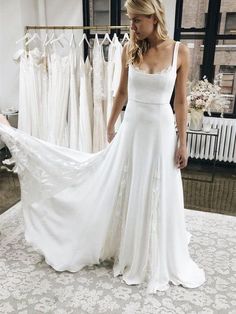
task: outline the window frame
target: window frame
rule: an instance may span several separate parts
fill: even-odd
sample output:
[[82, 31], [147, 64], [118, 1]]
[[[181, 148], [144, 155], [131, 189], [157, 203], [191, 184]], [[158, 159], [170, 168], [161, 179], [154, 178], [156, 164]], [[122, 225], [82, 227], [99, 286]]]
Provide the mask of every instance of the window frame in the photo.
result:
[[[220, 10], [221, 6], [221, 0], [209, 0], [207, 16], [206, 27], [202, 28], [182, 28], [182, 22], [183, 6], [184, 0], [176, 0], [175, 27], [174, 35], [174, 39], [179, 41], [182, 39], [202, 39], [204, 44], [203, 59], [200, 74], [200, 78], [201, 80], [205, 74], [209, 81], [213, 82], [215, 74], [215, 68], [214, 63], [216, 47], [218, 40], [231, 39], [236, 39], [236, 35], [232, 34], [219, 34], [217, 25], [219, 25], [219, 19], [221, 18], [221, 14]], [[235, 97], [233, 113], [224, 113], [224, 118], [236, 118], [236, 97]], [[220, 113], [216, 112], [212, 112], [211, 116], [216, 117], [220, 117]], [[207, 112], [204, 112], [204, 115], [208, 116]]]

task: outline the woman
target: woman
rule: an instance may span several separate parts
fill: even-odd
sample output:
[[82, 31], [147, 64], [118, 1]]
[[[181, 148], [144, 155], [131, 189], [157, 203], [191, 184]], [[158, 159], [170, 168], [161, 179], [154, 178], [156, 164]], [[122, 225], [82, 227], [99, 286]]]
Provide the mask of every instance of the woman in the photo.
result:
[[[122, 58], [123, 65], [120, 85], [115, 100], [107, 131], [109, 145], [103, 150], [94, 154], [88, 154], [53, 145], [29, 136], [8, 126], [0, 125], [0, 133], [10, 149], [15, 159], [22, 189], [22, 207], [24, 215], [26, 240], [45, 256], [46, 262], [58, 271], [78, 271], [86, 265], [96, 264], [105, 259], [112, 259], [114, 276], [123, 275], [122, 279], [129, 285], [146, 282], [148, 293], [167, 290], [170, 283], [190, 288], [200, 287], [205, 281], [205, 274], [191, 258], [188, 249], [191, 234], [185, 229], [183, 193], [180, 169], [187, 165], [186, 138], [186, 93], [185, 89], [189, 64], [189, 52], [186, 46], [168, 38], [165, 23], [164, 11], [160, 2], [156, 0], [127, 0], [125, 4], [131, 24], [131, 42], [124, 47]], [[178, 144], [174, 123], [173, 113], [169, 101], [175, 85], [175, 108], [179, 139]], [[115, 136], [114, 124], [127, 98], [128, 102], [122, 123]]]

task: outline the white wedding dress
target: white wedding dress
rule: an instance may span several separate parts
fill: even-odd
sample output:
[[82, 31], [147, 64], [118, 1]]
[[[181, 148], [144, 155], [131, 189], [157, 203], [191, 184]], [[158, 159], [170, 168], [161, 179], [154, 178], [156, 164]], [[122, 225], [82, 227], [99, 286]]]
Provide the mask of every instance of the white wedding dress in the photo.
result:
[[123, 120], [114, 139], [106, 148], [96, 153], [86, 153], [51, 144], [30, 136], [23, 132], [1, 124], [0, 133], [16, 160], [16, 169], [20, 178], [22, 194], [22, 207], [25, 224], [25, 238], [36, 250], [44, 255], [46, 262], [58, 271], [77, 272], [86, 265], [96, 264], [105, 259], [114, 259], [114, 276], [123, 275], [123, 280], [129, 285], [147, 282], [147, 293], [168, 290], [170, 282], [190, 288], [200, 287], [205, 281], [205, 272], [191, 258], [188, 247], [191, 235], [186, 228], [184, 213], [183, 193], [180, 169], [176, 167], [174, 156], [177, 140], [172, 110], [169, 102], [175, 84], [177, 56], [179, 42], [176, 42], [172, 64], [166, 69], [154, 74], [144, 73], [130, 65], [128, 84], [128, 101]]
[[94, 104], [93, 113], [93, 123], [94, 121], [93, 130], [93, 152], [98, 152], [102, 150], [107, 147], [108, 143], [106, 136], [106, 122], [107, 100], [107, 61], [105, 61], [103, 49], [103, 45], [99, 43], [99, 39], [96, 33], [94, 41], [93, 54], [93, 100]]
[[19, 84], [19, 108], [18, 128], [31, 135], [36, 137], [43, 138], [44, 129], [42, 128], [44, 120], [42, 114], [45, 105], [43, 102], [46, 93], [44, 81], [45, 79], [45, 68], [44, 59], [41, 52], [36, 48], [35, 48], [27, 53], [25, 50], [21, 49], [16, 52], [13, 57], [13, 60], [20, 63]]

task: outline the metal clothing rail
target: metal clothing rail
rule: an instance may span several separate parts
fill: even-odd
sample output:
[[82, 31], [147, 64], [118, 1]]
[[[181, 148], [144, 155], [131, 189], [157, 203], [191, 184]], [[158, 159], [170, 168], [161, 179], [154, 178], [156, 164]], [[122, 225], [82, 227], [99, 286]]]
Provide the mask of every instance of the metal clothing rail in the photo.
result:
[[[88, 30], [103, 31], [107, 31], [119, 29], [120, 30], [130, 31], [130, 26], [128, 25], [104, 25], [84, 26], [55, 26], [50, 25], [50, 26], [43, 25], [37, 26], [39, 25], [29, 25], [25, 26], [25, 34], [30, 30], [68, 30], [68, 29], [73, 31], [74, 30], [85, 30], [90, 31]], [[86, 47], [84, 47], [84, 55], [86, 56], [88, 53], [88, 48]]]
[[121, 25], [117, 26], [111, 25], [103, 25], [85, 26], [43, 26], [31, 25], [29, 26], [25, 26], [25, 32], [26, 32], [31, 29], [39, 30], [48, 29], [54, 30], [59, 29], [63, 29], [61, 30], [67, 29], [71, 29], [71, 30], [75, 29], [80, 30], [104, 30], [119, 29], [130, 30], [130, 26], [128, 25]]

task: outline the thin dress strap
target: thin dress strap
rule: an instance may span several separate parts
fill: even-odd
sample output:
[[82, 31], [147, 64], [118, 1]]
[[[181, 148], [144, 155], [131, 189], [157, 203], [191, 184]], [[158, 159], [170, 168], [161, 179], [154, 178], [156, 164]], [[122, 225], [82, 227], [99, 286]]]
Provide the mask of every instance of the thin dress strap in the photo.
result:
[[180, 42], [178, 41], [176, 41], [174, 49], [173, 60], [172, 64], [173, 68], [176, 68], [177, 64], [178, 49], [179, 47]]

